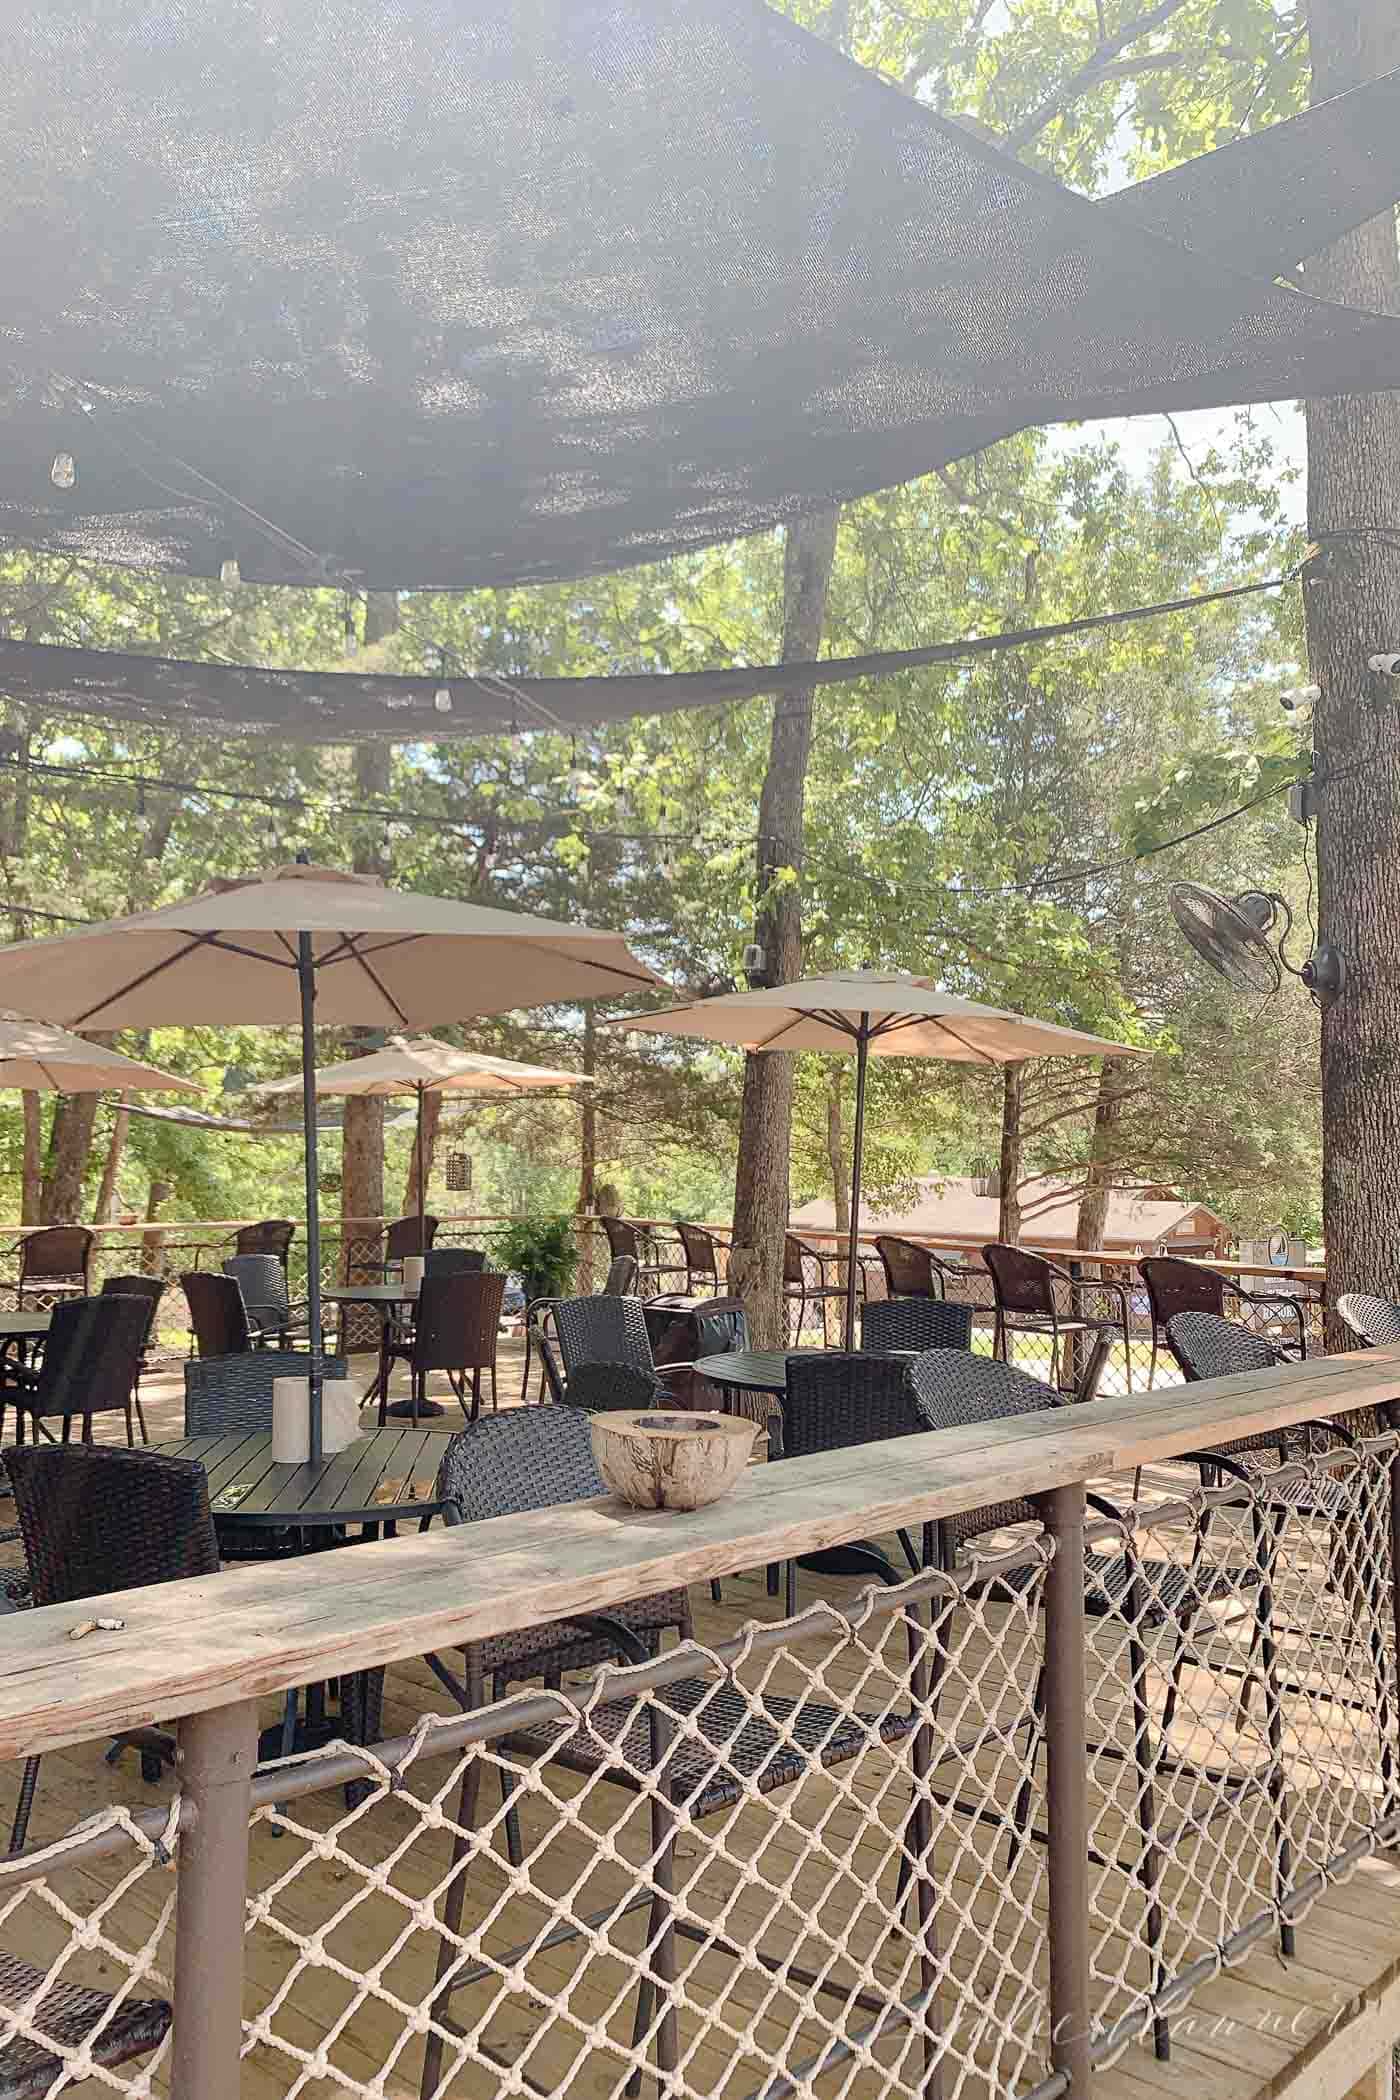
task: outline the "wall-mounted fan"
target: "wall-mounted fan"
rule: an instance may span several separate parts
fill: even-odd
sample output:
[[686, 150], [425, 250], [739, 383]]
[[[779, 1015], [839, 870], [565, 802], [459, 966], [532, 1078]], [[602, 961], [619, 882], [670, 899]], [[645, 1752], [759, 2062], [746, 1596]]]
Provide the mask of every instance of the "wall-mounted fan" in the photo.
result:
[[1325, 942], [1299, 967], [1289, 961], [1285, 946], [1292, 927], [1292, 914], [1282, 896], [1249, 890], [1231, 900], [1194, 882], [1172, 883], [1167, 896], [1179, 930], [1200, 958], [1239, 989], [1270, 996], [1281, 988], [1284, 970], [1302, 982], [1320, 1006], [1330, 1005], [1344, 989], [1344, 966], [1340, 954]]

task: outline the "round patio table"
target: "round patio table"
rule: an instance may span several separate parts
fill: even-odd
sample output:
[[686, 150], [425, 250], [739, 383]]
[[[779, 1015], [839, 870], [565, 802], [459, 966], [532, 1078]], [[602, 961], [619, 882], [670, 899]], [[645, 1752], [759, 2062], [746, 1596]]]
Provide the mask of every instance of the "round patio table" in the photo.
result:
[[816, 1358], [841, 1352], [810, 1348], [789, 1350], [724, 1352], [697, 1359], [693, 1367], [696, 1375], [724, 1389], [770, 1394], [781, 1398], [785, 1396], [787, 1383], [787, 1363], [790, 1357]]
[[[417, 1292], [398, 1281], [373, 1284], [356, 1284], [324, 1289], [321, 1303], [374, 1307], [380, 1311], [382, 1324], [387, 1325], [395, 1308], [416, 1304]], [[412, 1421], [415, 1415], [411, 1399], [388, 1404], [385, 1414], [396, 1419]], [[419, 1420], [441, 1418], [447, 1411], [440, 1403], [425, 1399], [419, 1403], [416, 1413]], [[381, 1376], [378, 1372], [363, 1397], [363, 1405], [378, 1400], [381, 1389]]]

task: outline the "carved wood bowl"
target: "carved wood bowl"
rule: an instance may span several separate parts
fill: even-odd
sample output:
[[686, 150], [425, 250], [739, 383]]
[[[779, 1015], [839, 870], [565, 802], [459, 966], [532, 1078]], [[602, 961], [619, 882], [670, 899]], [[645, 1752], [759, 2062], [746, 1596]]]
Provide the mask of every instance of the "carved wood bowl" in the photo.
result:
[[590, 1418], [594, 1455], [605, 1484], [619, 1498], [634, 1508], [692, 1511], [712, 1503], [733, 1488], [749, 1461], [759, 1425], [740, 1417], [654, 1408], [640, 1411], [601, 1411]]

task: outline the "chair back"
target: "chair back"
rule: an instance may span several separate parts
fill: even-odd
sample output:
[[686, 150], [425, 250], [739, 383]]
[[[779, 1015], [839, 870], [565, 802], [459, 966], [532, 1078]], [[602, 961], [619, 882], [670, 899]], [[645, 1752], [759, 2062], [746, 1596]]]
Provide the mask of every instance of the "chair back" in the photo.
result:
[[418, 1216], [401, 1217], [389, 1225], [385, 1235], [385, 1260], [391, 1262], [418, 1255], [426, 1255], [432, 1247], [440, 1222], [435, 1216], [426, 1215], [420, 1224]]
[[786, 1395], [782, 1405], [782, 1455], [784, 1459], [917, 1433], [924, 1427], [909, 1391], [904, 1362], [858, 1353], [824, 1352], [812, 1355], [788, 1357]]
[[587, 1414], [575, 1408], [548, 1406], [516, 1409], [486, 1417], [450, 1438], [439, 1466], [435, 1494], [454, 1501], [466, 1522], [527, 1512], [602, 1495], [607, 1491], [595, 1462]]
[[784, 1238], [784, 1257], [783, 1282], [788, 1285], [804, 1286], [807, 1279], [806, 1263], [815, 1263], [820, 1267], [820, 1258], [817, 1251], [789, 1232]]
[[640, 1275], [639, 1265], [636, 1256], [629, 1254], [621, 1254], [612, 1259], [600, 1295], [617, 1297], [635, 1295]]
[[673, 1222], [681, 1241], [689, 1276], [718, 1280], [718, 1262], [717, 1243], [713, 1235], [700, 1226], [678, 1219]]
[[286, 1273], [279, 1258], [273, 1253], [245, 1253], [231, 1257], [222, 1264], [223, 1274], [237, 1282], [249, 1322], [256, 1329], [279, 1329], [290, 1323], [291, 1312]]
[[492, 1365], [496, 1360], [499, 1324], [507, 1279], [503, 1272], [480, 1272], [430, 1276], [425, 1273], [415, 1302], [413, 1364], [417, 1371], [477, 1369]]
[[[260, 1349], [219, 1357], [199, 1357], [184, 1364], [185, 1405], [184, 1435], [192, 1436], [271, 1431], [274, 1381], [280, 1377], [308, 1377], [311, 1358], [307, 1352], [288, 1349]], [[343, 1379], [348, 1376], [348, 1363], [344, 1356], [325, 1356], [322, 1361], [325, 1380]]]
[[649, 1374], [655, 1367], [641, 1299], [599, 1295], [553, 1301], [552, 1312], [566, 1381], [580, 1363], [596, 1361], [629, 1363]]
[[889, 1298], [941, 1298], [944, 1294], [942, 1275], [936, 1268], [929, 1249], [917, 1243], [892, 1235], [876, 1235], [874, 1243], [884, 1271]]
[[641, 1235], [634, 1224], [621, 1218], [604, 1214], [599, 1218], [609, 1245], [610, 1254], [614, 1259], [623, 1255], [629, 1256], [639, 1263], [642, 1256]]
[[183, 1272], [180, 1281], [186, 1295], [198, 1356], [221, 1357], [252, 1349], [252, 1337], [248, 1314], [239, 1284], [234, 1278], [211, 1272]]
[[939, 1298], [910, 1297], [865, 1303], [860, 1312], [861, 1350], [869, 1352], [945, 1349], [971, 1349], [974, 1311], [970, 1305], [946, 1302]]
[[105, 1294], [62, 1301], [54, 1308], [35, 1390], [23, 1400], [25, 1413], [40, 1416], [85, 1416], [127, 1407], [133, 1392], [151, 1320], [151, 1305], [146, 1297]]
[[[968, 1426], [1056, 1409], [1061, 1401], [1053, 1388], [1029, 1374], [996, 1359], [959, 1350], [932, 1349], [919, 1356], [907, 1369], [909, 1389], [923, 1428], [938, 1430]], [[939, 1525], [943, 1566], [948, 1567], [959, 1542], [1020, 1523], [1039, 1519], [1040, 1513], [1028, 1499], [1016, 1498], [960, 1513]]]
[[234, 1239], [235, 1255], [267, 1254], [276, 1257], [286, 1275], [290, 1245], [296, 1229], [294, 1221], [282, 1219], [266, 1219], [239, 1228]]
[[101, 1296], [116, 1295], [145, 1299], [150, 1307], [143, 1347], [148, 1345], [154, 1328], [158, 1309], [164, 1294], [165, 1282], [163, 1277], [133, 1273], [108, 1276], [101, 1285]]
[[1336, 1312], [1348, 1328], [1362, 1341], [1372, 1347], [1400, 1347], [1400, 1306], [1367, 1294], [1347, 1293], [1336, 1300]]
[[36, 1606], [70, 1602], [113, 1591], [219, 1572], [219, 1557], [204, 1468], [197, 1462], [156, 1453], [105, 1446], [35, 1444], [6, 1450], [6, 1465], [13, 1491]]
[[482, 1273], [488, 1264], [485, 1250], [460, 1247], [447, 1247], [440, 1249], [430, 1249], [424, 1256], [426, 1277]]
[[[1188, 1383], [1270, 1368], [1284, 1361], [1278, 1349], [1257, 1331], [1208, 1312], [1192, 1310], [1176, 1314], [1167, 1321], [1166, 1336], [1170, 1350]], [[1278, 1441], [1272, 1436], [1266, 1442]]]
[[1139, 1260], [1138, 1267], [1145, 1285], [1154, 1328], [1164, 1328], [1177, 1313], [1198, 1312], [1224, 1317], [1224, 1280], [1215, 1272], [1177, 1257], [1151, 1256]]
[[[577, 1365], [559, 1396], [564, 1404], [586, 1413], [623, 1410], [633, 1411], [655, 1408], [662, 1399], [662, 1390], [656, 1378], [635, 1365], [594, 1361]], [[675, 1405], [667, 1394], [664, 1404]]]
[[992, 1281], [994, 1303], [999, 1311], [1035, 1315], [1055, 1314], [1054, 1284], [1064, 1274], [1055, 1264], [1044, 1257], [1008, 1243], [988, 1243], [982, 1250]]
[[29, 1233], [22, 1240], [20, 1250], [20, 1285], [48, 1282], [80, 1282], [85, 1292], [89, 1289], [89, 1273], [94, 1234], [87, 1228], [72, 1226], [53, 1226]]

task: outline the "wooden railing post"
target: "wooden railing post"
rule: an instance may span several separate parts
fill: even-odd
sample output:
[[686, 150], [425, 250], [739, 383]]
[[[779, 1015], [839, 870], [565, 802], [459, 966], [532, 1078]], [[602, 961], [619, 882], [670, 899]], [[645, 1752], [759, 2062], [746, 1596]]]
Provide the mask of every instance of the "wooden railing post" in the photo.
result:
[[1066, 2075], [1065, 2100], [1088, 2100], [1092, 2083], [1090, 2027], [1090, 1953], [1084, 1572], [1085, 1488], [1079, 1483], [1054, 1489], [1036, 1498], [1056, 1550], [1047, 1577], [1045, 1616], [1045, 1717], [1047, 1772], [1050, 2024], [1051, 2066]]
[[171, 2100], [239, 2100], [242, 2027], [243, 1965], [252, 1778], [257, 1759], [257, 1703], [246, 1700], [184, 1719], [179, 1725], [177, 1767], [188, 1816], [179, 1843]]

